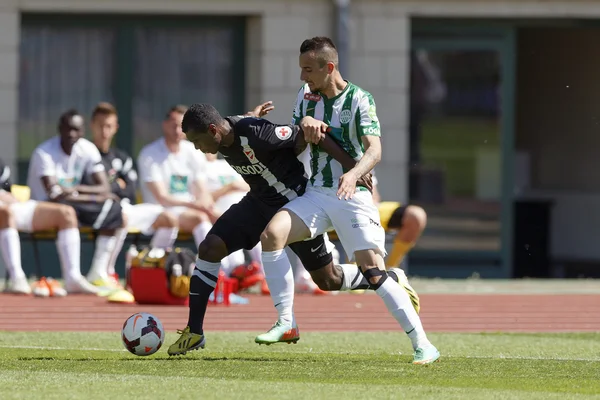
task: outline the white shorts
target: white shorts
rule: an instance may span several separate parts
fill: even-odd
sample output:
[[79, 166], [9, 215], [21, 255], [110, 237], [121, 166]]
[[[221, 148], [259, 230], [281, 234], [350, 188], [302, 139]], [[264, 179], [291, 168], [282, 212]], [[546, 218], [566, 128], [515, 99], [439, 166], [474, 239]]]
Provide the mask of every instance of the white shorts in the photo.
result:
[[10, 209], [14, 217], [16, 225], [17, 231], [29, 233], [33, 231], [33, 227], [32, 226], [35, 209], [36, 209], [38, 202], [33, 200], [29, 200], [24, 202], [18, 202], [10, 204]]
[[314, 187], [307, 187], [305, 194], [286, 204], [283, 208], [288, 209], [302, 219], [311, 232], [311, 239], [334, 228], [346, 252], [352, 262], [356, 251], [372, 249], [378, 251], [385, 257], [385, 232], [381, 225], [378, 209], [373, 202], [371, 193], [367, 191], [357, 191], [351, 200], [339, 200], [336, 196], [337, 189]]
[[162, 208], [166, 211], [178, 218], [181, 214], [188, 210], [188, 208], [184, 206], [174, 206], [172, 207]]
[[152, 226], [158, 217], [163, 212], [164, 208], [160, 205], [143, 203], [134, 205], [125, 202], [121, 204], [123, 211], [127, 218], [128, 222], [128, 228], [137, 229], [145, 235], [150, 235], [155, 232]]

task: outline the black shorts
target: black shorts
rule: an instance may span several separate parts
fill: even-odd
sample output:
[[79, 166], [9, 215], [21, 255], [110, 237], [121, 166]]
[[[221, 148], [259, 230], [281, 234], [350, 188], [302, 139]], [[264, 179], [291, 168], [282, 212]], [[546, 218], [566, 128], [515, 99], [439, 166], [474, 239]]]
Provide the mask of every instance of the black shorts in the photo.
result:
[[63, 201], [61, 203], [73, 207], [76, 213], [80, 226], [89, 227], [98, 230], [112, 230], [120, 228], [123, 226], [123, 222], [122, 209], [120, 203], [110, 199], [102, 203], [86, 203]]
[[[230, 207], [216, 222], [208, 234], [216, 235], [225, 243], [229, 254], [241, 249], [251, 250], [259, 243], [261, 234], [275, 214], [279, 211], [280, 207], [268, 205], [251, 195], [246, 195], [240, 202]], [[327, 250], [323, 236], [320, 235], [311, 240], [294, 243], [289, 246], [300, 259], [307, 270], [316, 270], [329, 264], [333, 257]]]
[[392, 213], [387, 225], [388, 229], [400, 229], [402, 226], [402, 222], [406, 209], [407, 205], [403, 205], [399, 207]]

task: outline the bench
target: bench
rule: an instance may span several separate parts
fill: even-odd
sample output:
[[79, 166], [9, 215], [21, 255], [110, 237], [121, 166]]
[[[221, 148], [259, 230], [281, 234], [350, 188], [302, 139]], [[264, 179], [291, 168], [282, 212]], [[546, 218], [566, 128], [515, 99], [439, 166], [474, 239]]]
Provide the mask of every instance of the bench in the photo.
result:
[[[55, 241], [57, 237], [57, 230], [51, 230], [49, 231], [41, 231], [28, 233], [24, 232], [19, 232], [20, 240], [24, 242], [31, 242], [34, 250], [35, 272], [38, 278], [44, 276], [41, 267], [41, 263], [38, 245], [39, 241]], [[23, 202], [30, 199], [31, 192], [28, 186], [12, 184], [11, 188], [11, 192], [17, 200]], [[90, 227], [79, 227], [82, 241], [95, 243], [98, 233], [98, 231]], [[131, 239], [137, 247], [141, 240], [150, 240], [150, 237], [142, 234], [139, 230], [130, 228], [128, 231], [127, 239]], [[177, 239], [180, 242], [194, 242], [193, 235], [189, 233], [179, 232]], [[138, 192], [138, 200], [141, 197]]]

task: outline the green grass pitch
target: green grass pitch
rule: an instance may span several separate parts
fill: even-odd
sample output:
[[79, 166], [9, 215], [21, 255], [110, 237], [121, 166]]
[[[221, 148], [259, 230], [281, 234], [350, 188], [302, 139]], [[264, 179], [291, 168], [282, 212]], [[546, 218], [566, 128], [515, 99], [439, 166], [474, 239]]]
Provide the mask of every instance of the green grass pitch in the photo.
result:
[[255, 333], [208, 332], [207, 348], [178, 358], [168, 358], [165, 348], [177, 338], [175, 332], [167, 332], [165, 345], [152, 357], [136, 357], [123, 349], [118, 333], [90, 333], [0, 332], [0, 398], [5, 399], [312, 399], [505, 399], [600, 398], [600, 334], [430, 334], [430, 338], [442, 352], [442, 361], [430, 366], [415, 366], [410, 363], [412, 350], [406, 337], [399, 333], [303, 333], [298, 345], [259, 346], [252, 343]]

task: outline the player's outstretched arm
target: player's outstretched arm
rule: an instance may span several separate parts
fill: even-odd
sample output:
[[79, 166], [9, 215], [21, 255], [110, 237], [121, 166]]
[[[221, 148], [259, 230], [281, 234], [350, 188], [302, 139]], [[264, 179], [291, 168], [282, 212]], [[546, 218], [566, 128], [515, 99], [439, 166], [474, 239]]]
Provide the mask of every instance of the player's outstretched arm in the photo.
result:
[[244, 115], [244, 116], [249, 117], [261, 118], [266, 115], [271, 111], [274, 109], [273, 102], [271, 101], [267, 101], [267, 102], [260, 104], [250, 111], [245, 114]]

